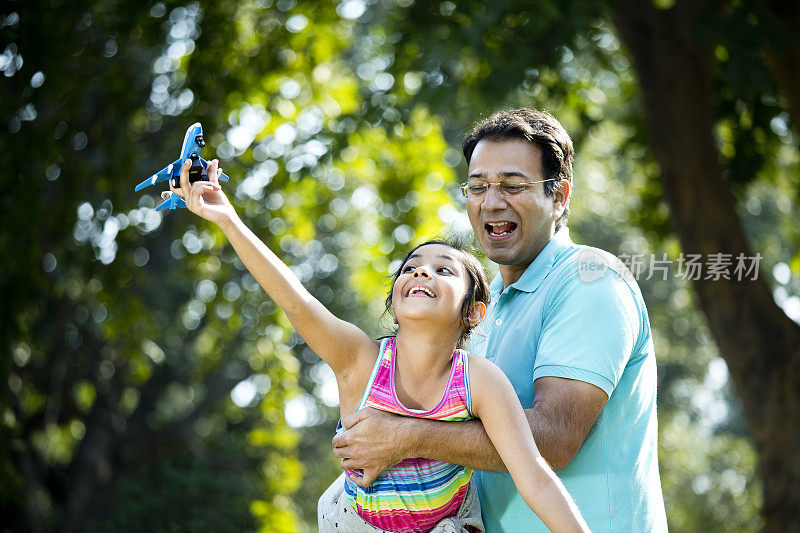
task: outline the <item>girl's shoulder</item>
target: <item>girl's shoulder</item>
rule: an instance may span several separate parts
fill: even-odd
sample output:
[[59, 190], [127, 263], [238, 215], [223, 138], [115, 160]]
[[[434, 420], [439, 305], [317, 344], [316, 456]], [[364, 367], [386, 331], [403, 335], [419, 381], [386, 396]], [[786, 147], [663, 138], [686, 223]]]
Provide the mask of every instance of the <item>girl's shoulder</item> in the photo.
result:
[[381, 339], [376, 340], [378, 341], [373, 340], [372, 343], [362, 346], [357, 354], [353, 354], [354, 358], [346, 374], [336, 375], [340, 396], [340, 406], [344, 407], [352, 404], [353, 412], [358, 404], [372, 375], [375, 366], [380, 355]]
[[476, 415], [480, 417], [481, 407], [491, 405], [497, 402], [499, 398], [507, 396], [509, 392], [516, 396], [513, 387], [504, 372], [496, 364], [481, 356], [469, 353], [466, 356], [468, 360], [468, 370], [473, 407]]
[[466, 360], [468, 365], [469, 377], [473, 387], [479, 385], [479, 382], [484, 385], [498, 380], [503, 381], [508, 379], [501, 369], [496, 365], [484, 357], [464, 351]]

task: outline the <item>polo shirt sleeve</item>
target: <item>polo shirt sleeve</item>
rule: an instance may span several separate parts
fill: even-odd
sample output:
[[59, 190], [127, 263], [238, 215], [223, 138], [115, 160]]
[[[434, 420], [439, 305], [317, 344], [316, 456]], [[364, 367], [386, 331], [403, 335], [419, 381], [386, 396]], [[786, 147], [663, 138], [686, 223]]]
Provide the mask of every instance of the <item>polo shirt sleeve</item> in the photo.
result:
[[533, 375], [533, 380], [547, 376], [567, 378], [588, 382], [604, 390], [609, 397], [619, 381], [632, 353], [641, 329], [641, 314], [635, 298], [627, 284], [617, 273], [609, 269], [602, 277], [590, 282], [582, 281], [576, 276], [572, 276], [560, 283], [555, 284], [546, 304]]

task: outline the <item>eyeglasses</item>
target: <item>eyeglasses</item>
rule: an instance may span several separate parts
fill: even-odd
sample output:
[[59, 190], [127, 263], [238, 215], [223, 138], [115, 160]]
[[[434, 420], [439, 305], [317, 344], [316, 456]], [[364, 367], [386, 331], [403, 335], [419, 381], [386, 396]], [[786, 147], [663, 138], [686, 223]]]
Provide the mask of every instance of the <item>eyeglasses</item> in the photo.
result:
[[475, 199], [483, 197], [488, 191], [490, 187], [495, 186], [497, 187], [498, 194], [502, 197], [512, 196], [520, 193], [532, 185], [539, 183], [554, 181], [561, 181], [557, 178], [539, 180], [526, 182], [521, 181], [507, 180], [491, 183], [483, 181], [478, 181], [462, 183], [460, 187], [463, 196], [468, 199]]

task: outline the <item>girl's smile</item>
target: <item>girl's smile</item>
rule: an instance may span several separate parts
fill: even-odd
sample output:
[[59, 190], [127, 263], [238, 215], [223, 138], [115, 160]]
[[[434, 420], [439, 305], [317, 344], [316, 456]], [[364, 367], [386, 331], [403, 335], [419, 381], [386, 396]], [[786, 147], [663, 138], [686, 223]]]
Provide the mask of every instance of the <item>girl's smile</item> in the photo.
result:
[[413, 297], [415, 296], [419, 297], [423, 297], [436, 298], [436, 296], [432, 290], [422, 285], [414, 285], [406, 294], [407, 297]]
[[[419, 313], [425, 313], [426, 318], [430, 318], [430, 304], [434, 304], [437, 319], [447, 319], [459, 325], [460, 310], [467, 291], [466, 273], [463, 266], [453, 257], [454, 249], [438, 244], [429, 244], [416, 249], [403, 265], [393, 288], [393, 304], [395, 316], [400, 320], [407, 318], [423, 318]], [[420, 307], [421, 302], [427, 304]]]
[[394, 316], [395, 325], [403, 326], [396, 331], [398, 337], [421, 335], [426, 338], [424, 342], [439, 341], [458, 335], [457, 348], [465, 342], [470, 332], [483, 318], [489, 298], [488, 283], [481, 263], [460, 244], [434, 240], [422, 244], [410, 250], [394, 274], [391, 290], [386, 300], [386, 311]]

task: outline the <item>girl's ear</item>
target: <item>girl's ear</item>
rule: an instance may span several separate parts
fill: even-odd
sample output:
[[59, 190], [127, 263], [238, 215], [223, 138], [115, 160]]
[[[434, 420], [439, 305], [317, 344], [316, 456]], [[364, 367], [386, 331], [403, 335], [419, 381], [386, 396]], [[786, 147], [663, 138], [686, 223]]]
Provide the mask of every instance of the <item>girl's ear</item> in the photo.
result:
[[486, 305], [482, 302], [475, 302], [472, 306], [469, 316], [469, 323], [470, 327], [474, 327], [478, 325], [483, 319], [486, 315], [487, 309]]

